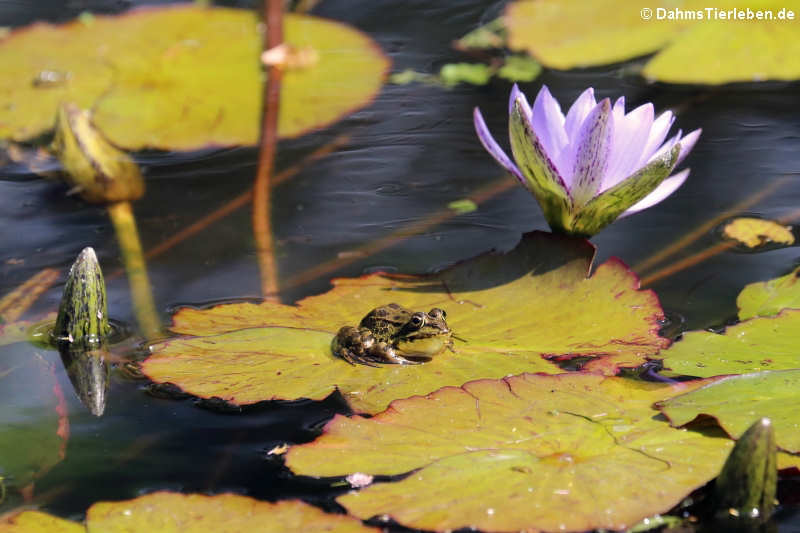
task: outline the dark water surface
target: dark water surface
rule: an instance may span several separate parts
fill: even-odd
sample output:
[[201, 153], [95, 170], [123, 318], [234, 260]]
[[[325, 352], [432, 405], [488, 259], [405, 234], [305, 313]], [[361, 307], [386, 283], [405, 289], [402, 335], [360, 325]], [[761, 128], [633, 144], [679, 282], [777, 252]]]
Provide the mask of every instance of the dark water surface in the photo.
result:
[[[325, 130], [279, 144], [278, 168], [287, 167], [343, 132], [353, 135], [348, 143], [274, 190], [273, 217], [281, 276], [292, 276], [433, 214], [487, 184], [508, 179], [477, 142], [472, 126], [472, 108], [479, 105], [497, 139], [506, 138], [508, 82], [494, 81], [486, 87], [460, 86], [451, 90], [416, 85], [384, 87], [374, 103]], [[142, 384], [114, 374], [107, 415], [96, 420], [76, 401], [65, 375], [59, 376], [68, 396], [72, 434], [65, 459], [37, 484], [37, 493], [48, 494], [44, 508], [64, 516], [79, 517], [95, 500], [128, 498], [160, 488], [190, 491], [235, 491], [267, 499], [299, 496], [332, 508], [325, 483], [290, 477], [278, 461], [265, 458], [265, 451], [280, 443], [310, 441], [333, 412], [344, 412], [343, 403], [334, 398], [322, 403], [273, 404], [249, 408], [244, 415], [218, 412], [185, 400], [160, 399], [144, 393]], [[686, 132], [701, 126], [704, 134], [684, 165], [693, 168], [689, 180], [676, 194], [654, 208], [616, 223], [594, 238], [600, 262], [614, 255], [633, 266], [713, 217], [743, 201], [785, 175], [791, 176], [779, 190], [747, 210], [765, 217], [782, 217], [800, 206], [800, 87], [796, 84], [747, 84], [717, 89], [652, 85], [629, 73], [630, 65], [566, 72], [545, 71], [539, 79], [522, 87], [532, 97], [544, 82], [564, 106], [590, 85], [600, 97], [625, 95], [628, 109], [651, 100], [659, 112], [671, 107], [679, 115], [676, 124]], [[45, 266], [65, 272], [81, 248], [93, 245], [107, 274], [121, 266], [114, 234], [104, 210], [65, 195], [66, 187], [12, 167], [0, 168], [0, 295], [5, 294]], [[393, 72], [409, 68], [430, 73], [464, 56], [450, 48], [451, 41], [498, 14], [504, 2], [456, 1], [323, 0], [312, 13], [356, 26], [376, 40], [393, 61]], [[243, 192], [251, 185], [258, 155], [254, 147], [186, 154], [142, 154], [139, 161], [147, 167], [147, 195], [134, 206], [144, 247], [148, 249]], [[258, 296], [259, 286], [249, 208], [242, 209], [148, 263], [157, 307], [164, 312], [180, 303]], [[493, 248], [510, 249], [524, 231], [547, 228], [533, 197], [516, 186], [468, 213], [332, 273], [348, 277], [377, 269], [426, 273]], [[800, 262], [797, 247], [755, 254], [724, 253], [652, 284], [668, 314], [690, 330], [720, 324], [736, 315], [735, 297], [745, 284], [785, 274]], [[113, 14], [147, 2], [91, 0], [25, 2], [0, 0], [0, 26], [17, 26], [38, 20], [65, 21], [85, 10]], [[109, 311], [113, 318], [133, 325], [127, 282], [120, 277], [108, 281]], [[285, 291], [284, 302], [327, 290], [328, 276]], [[681, 259], [717, 241], [710, 231], [672, 260]], [[60, 282], [37, 303], [39, 309], [56, 308], [62, 287]], [[225, 5], [253, 6], [245, 1]]]

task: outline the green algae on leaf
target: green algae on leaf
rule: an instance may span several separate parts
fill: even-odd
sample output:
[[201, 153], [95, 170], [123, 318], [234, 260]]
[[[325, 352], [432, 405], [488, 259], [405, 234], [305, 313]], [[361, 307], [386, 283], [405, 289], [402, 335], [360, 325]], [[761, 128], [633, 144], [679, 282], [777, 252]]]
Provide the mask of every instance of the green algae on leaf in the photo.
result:
[[364, 519], [385, 514], [407, 527], [441, 531], [468, 528], [492, 531], [626, 529], [648, 516], [671, 509], [681, 498], [717, 475], [733, 443], [717, 434], [675, 429], [657, 416], [652, 403], [701, 386], [703, 381], [672, 386], [583, 373], [572, 373], [553, 376], [528, 374], [497, 380], [481, 380], [392, 403], [388, 410], [371, 418], [335, 416], [315, 442], [289, 448], [285, 463], [295, 474], [315, 476], [344, 476], [354, 472], [378, 475], [396, 475], [413, 472], [402, 480], [375, 483], [359, 491], [340, 496], [337, 500], [352, 514]]
[[[429, 393], [445, 385], [459, 385], [478, 378], [498, 378], [527, 371], [559, 373], [560, 368], [546, 359], [589, 358], [591, 367], [613, 374], [620, 367], [635, 367], [669, 343], [657, 334], [662, 313], [654, 292], [639, 290], [637, 278], [620, 262], [612, 259], [587, 277], [595, 249], [586, 241], [537, 232], [526, 235], [515, 249], [505, 254], [485, 254], [430, 276], [398, 276], [372, 275], [354, 279], [337, 279], [329, 292], [300, 300], [295, 307], [268, 302], [222, 305], [206, 309], [182, 308], [173, 318], [172, 331], [186, 336], [154, 344], [151, 355], [142, 365], [143, 372], [155, 382], [170, 382], [199, 397], [217, 397], [239, 405], [274, 399], [321, 399], [338, 389], [355, 411], [375, 413], [384, 409], [393, 399]], [[350, 364], [332, 355], [330, 341], [341, 326], [357, 324], [371, 309], [394, 302], [414, 311], [439, 307], [447, 311], [448, 323], [458, 337], [452, 352], [446, 350], [422, 365], [381, 365], [377, 368]]]
[[[53, 128], [59, 102], [69, 101], [94, 111], [94, 123], [115, 145], [132, 151], [144, 148], [193, 149], [208, 145], [256, 144], [260, 118], [262, 71], [259, 61], [262, 39], [257, 29], [258, 19], [253, 11], [186, 4], [161, 8], [147, 7], [115, 16], [94, 16], [89, 24], [80, 20], [57, 26], [41, 23], [15, 30], [0, 43], [0, 61], [6, 69], [0, 83], [0, 138], [27, 140], [41, 135]], [[343, 24], [303, 15], [287, 14], [284, 20], [285, 41], [298, 48], [313, 47], [319, 60], [309, 68], [288, 69], [284, 72], [279, 135], [289, 138], [331, 123], [343, 115], [370, 102], [381, 86], [389, 61], [367, 36]]]
[[[800, 2], [793, 0], [782, 2], [766, 0], [744, 6], [731, 0], [722, 0], [711, 7], [697, 0], [655, 1], [645, 4], [636, 0], [598, 0], [590, 2], [571, 2], [555, 0], [522, 0], [509, 4], [505, 17], [510, 48], [529, 52], [546, 67], [565, 69], [614, 63], [656, 52], [643, 68], [643, 75], [649, 78], [672, 83], [721, 84], [740, 81], [791, 80], [800, 78], [800, 28], [796, 20], [800, 11]], [[748, 8], [753, 18], [731, 20], [730, 9], [741, 11], [743, 17], [748, 17]], [[756, 12], [769, 13], [773, 20], [755, 20]], [[788, 12], [793, 12], [795, 20], [787, 19]], [[676, 16], [678, 10], [685, 15]]]
[[692, 391], [659, 403], [658, 406], [674, 426], [683, 426], [701, 415], [711, 416], [716, 419], [720, 426], [733, 438], [738, 438], [757, 420], [763, 417], [770, 418], [774, 427], [776, 444], [783, 450], [792, 453], [800, 453], [800, 430], [797, 423], [797, 414], [800, 409], [800, 370], [785, 370], [764, 372], [723, 378]]
[[101, 531], [105, 533], [128, 533], [132, 532], [171, 533], [239, 532], [252, 531], [267, 533], [280, 533], [287, 531], [350, 533], [378, 533], [379, 529], [365, 526], [358, 520], [346, 515], [326, 513], [318, 508], [297, 500], [286, 500], [275, 503], [260, 501], [245, 496], [230, 494], [211, 496], [196, 494], [183, 494], [159, 491], [130, 500], [94, 503], [86, 513], [86, 525], [57, 518], [38, 511], [27, 511], [11, 516], [0, 522], [0, 533], [77, 533], [89, 531]]
[[758, 316], [764, 317], [777, 315], [781, 310], [791, 308], [800, 309], [800, 266], [787, 275], [768, 281], [749, 284], [742, 290], [737, 299], [737, 305], [739, 309], [739, 318], [743, 320]]

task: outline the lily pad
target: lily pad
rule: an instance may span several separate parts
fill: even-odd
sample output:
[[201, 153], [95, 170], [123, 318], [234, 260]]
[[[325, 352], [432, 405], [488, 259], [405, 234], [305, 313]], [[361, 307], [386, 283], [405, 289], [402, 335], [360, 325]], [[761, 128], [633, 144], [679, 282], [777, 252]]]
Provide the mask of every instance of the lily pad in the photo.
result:
[[54, 365], [38, 354], [32, 353], [28, 344], [19, 344], [4, 347], [0, 356], [0, 404], [4, 405], [0, 413], [0, 483], [10, 490], [22, 490], [64, 458], [69, 432], [65, 398], [55, 374]]
[[708, 377], [727, 374], [742, 374], [770, 370], [780, 370], [800, 368], [800, 354], [797, 349], [800, 344], [800, 310], [785, 310], [773, 318], [754, 318], [726, 328], [724, 335], [705, 331], [694, 331], [685, 333], [682, 339], [660, 354], [665, 368], [679, 374], [701, 377]]
[[797, 422], [797, 413], [800, 408], [800, 370], [786, 370], [784, 371], [764, 372], [723, 378], [700, 388], [662, 402], [657, 405], [674, 426], [683, 426], [701, 415], [712, 416], [730, 436], [737, 439], [757, 420], [763, 417], [771, 419], [775, 432], [776, 443], [779, 448], [791, 453], [800, 453], [800, 428]]
[[784, 309], [791, 308], [800, 308], [800, 268], [796, 268], [790, 274], [768, 281], [749, 284], [742, 290], [737, 299], [737, 305], [739, 309], [739, 316], [742, 320], [758, 316], [774, 316]]
[[[556, 0], [524, 0], [509, 4], [505, 17], [511, 48], [528, 51], [545, 66], [562, 69], [608, 64], [658, 52], [644, 67], [643, 74], [648, 78], [675, 83], [721, 84], [739, 81], [788, 80], [800, 78], [800, 28], [796, 22], [800, 12], [800, 2], [759, 1], [748, 4], [752, 19], [740, 3], [723, 0], [710, 7], [698, 0], [684, 0], [679, 2], [655, 1], [645, 5], [637, 0], [600, 0], [589, 2], [567, 2]], [[731, 20], [731, 9], [742, 11], [744, 20]], [[756, 20], [756, 12], [771, 16], [774, 20]], [[788, 12], [793, 12], [795, 20], [786, 19]]]
[[743, 374], [768, 370], [784, 370], [800, 368], [800, 355], [796, 349], [800, 342], [800, 310], [791, 308], [800, 306], [800, 286], [797, 282], [798, 268], [790, 274], [770, 281], [751, 284], [745, 287], [737, 299], [741, 323], [727, 327], [723, 334], [701, 331], [688, 332], [677, 342], [660, 354], [665, 368], [680, 374], [701, 377], [708, 377], [727, 374]]
[[285, 463], [297, 474], [315, 476], [343, 476], [355, 472], [377, 475], [411, 474], [397, 481], [376, 483], [336, 499], [352, 514], [363, 519], [387, 515], [407, 527], [441, 531], [468, 528], [493, 531], [626, 529], [648, 516], [668, 510], [690, 492], [717, 475], [733, 443], [719, 434], [674, 429], [657, 416], [652, 403], [701, 386], [703, 382], [669, 386], [580, 373], [553, 376], [526, 374], [498, 380], [478, 380], [459, 387], [445, 387], [425, 397], [415, 397], [393, 402], [388, 410], [371, 418], [335, 416], [315, 442], [289, 448]]
[[737, 241], [743, 246], [750, 249], [758, 249], [773, 245], [792, 245], [795, 241], [792, 228], [771, 220], [751, 217], [738, 217], [726, 223], [722, 229], [723, 236], [729, 239]]
[[229, 494], [210, 496], [195, 494], [186, 495], [161, 491], [125, 501], [96, 503], [89, 508], [86, 518], [86, 525], [61, 519], [36, 511], [26, 511], [0, 522], [0, 533], [41, 533], [53, 531], [59, 533], [77, 533], [89, 531], [102, 531], [106, 533], [146, 532], [158, 533], [179, 532], [191, 533], [213, 531], [239, 532], [256, 531], [265, 533], [291, 531], [350, 533], [377, 532], [381, 530], [363, 525], [360, 521], [345, 515], [328, 513], [298, 500], [287, 500], [276, 503], [263, 502], [244, 496]]
[[[182, 308], [173, 318], [173, 331], [189, 336], [154, 344], [151, 356], [141, 365], [145, 374], [156, 382], [171, 382], [187, 392], [202, 397], [217, 397], [239, 405], [274, 399], [322, 398], [338, 389], [355, 411], [375, 413], [384, 409], [392, 399], [429, 393], [445, 385], [459, 385], [477, 378], [496, 378], [528, 371], [559, 373], [561, 369], [546, 359], [586, 358], [594, 369], [615, 373], [620, 366], [635, 367], [669, 343], [657, 334], [662, 313], [654, 292], [638, 290], [639, 280], [621, 263], [613, 259], [598, 267], [591, 277], [587, 277], [595, 249], [586, 241], [537, 232], [526, 235], [516, 248], [507, 254], [490, 253], [430, 276], [399, 276], [372, 275], [354, 279], [337, 279], [329, 292], [301, 300], [295, 305], [237, 303], [204, 309]], [[460, 340], [455, 341], [454, 352], [446, 351], [421, 365], [354, 366], [331, 354], [330, 341], [341, 326], [357, 324], [371, 309], [394, 302], [413, 310], [445, 309], [448, 323]]]
[[[16, 30], [0, 43], [0, 61], [6, 69], [0, 84], [0, 137], [26, 141], [53, 128], [58, 104], [66, 100], [94, 110], [94, 124], [115, 144], [131, 151], [145, 148], [194, 149], [209, 145], [255, 144], [259, 136], [263, 72], [258, 60], [262, 45], [254, 11], [186, 5], [133, 10], [118, 16], [94, 16], [89, 22], [77, 21], [57, 26], [41, 23]], [[347, 113], [370, 102], [381, 86], [390, 62], [367, 36], [343, 24], [303, 15], [287, 14], [284, 20], [285, 41], [297, 48], [313, 47], [317, 61], [307, 68], [287, 69], [282, 79], [281, 108], [278, 129], [282, 137], [291, 137], [328, 124]]]
[[43, 512], [37, 511], [23, 511], [23, 512], [3, 517], [0, 517], [0, 533], [86, 533], [86, 528], [80, 524], [72, 521], [53, 516]]

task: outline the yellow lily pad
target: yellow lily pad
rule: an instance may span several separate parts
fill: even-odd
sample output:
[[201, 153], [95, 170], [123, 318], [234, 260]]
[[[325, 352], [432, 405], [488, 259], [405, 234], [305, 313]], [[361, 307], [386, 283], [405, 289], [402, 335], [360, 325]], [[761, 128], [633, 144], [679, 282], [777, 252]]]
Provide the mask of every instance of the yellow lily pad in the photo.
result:
[[43, 512], [37, 511], [25, 511], [8, 515], [0, 518], [0, 533], [86, 533], [85, 527], [79, 523], [53, 516]]
[[790, 245], [794, 244], [795, 240], [791, 227], [785, 226], [771, 220], [749, 217], [739, 217], [725, 224], [722, 230], [724, 237], [736, 241], [747, 248], [754, 249], [759, 248], [772, 243], [777, 244]]
[[[117, 146], [133, 151], [144, 148], [193, 149], [208, 145], [256, 144], [259, 134], [263, 75], [259, 60], [261, 41], [254, 11], [186, 4], [178, 6], [134, 10], [118, 16], [94, 16], [89, 23], [78, 21], [56, 26], [42, 23], [19, 29], [0, 42], [0, 61], [6, 69], [0, 84], [0, 137], [26, 141], [53, 128], [58, 104], [66, 100], [94, 110], [94, 124]], [[347, 113], [370, 102], [381, 86], [390, 62], [367, 36], [343, 24], [303, 15], [287, 14], [284, 21], [285, 40], [298, 49], [313, 48], [319, 60], [307, 68], [286, 69], [282, 82], [279, 134], [288, 138], [327, 125]]]
[[647, 516], [669, 510], [687, 494], [717, 475], [733, 443], [718, 432], [707, 433], [674, 429], [656, 415], [653, 403], [699, 387], [703, 382], [669, 386], [573, 372], [555, 376], [525, 374], [500, 380], [478, 380], [459, 387], [446, 387], [426, 396], [394, 401], [388, 410], [371, 418], [335, 416], [315, 442], [289, 448], [285, 464], [296, 474], [315, 476], [343, 476], [356, 472], [377, 475], [411, 474], [396, 481], [376, 483], [336, 499], [352, 514], [364, 519], [387, 515], [406, 527], [440, 531], [470, 528], [491, 531], [575, 531], [628, 528]]
[[[712, 6], [697, 0], [658, 0], [643, 4], [636, 0], [577, 2], [553, 0], [521, 0], [508, 5], [505, 18], [511, 48], [527, 51], [545, 66], [558, 69], [566, 69], [613, 63], [657, 52], [644, 67], [643, 75], [649, 78], [674, 83], [720, 84], [741, 81], [800, 79], [800, 2], [765, 0], [750, 2], [745, 6], [732, 0], [721, 0]], [[771, 16], [773, 20], [757, 20], [758, 12], [763, 17]], [[730, 10], [741, 10], [743, 19], [731, 20], [741, 15]], [[788, 12], [794, 13], [794, 20], [788, 20]]]
[[657, 407], [668, 417], [674, 426], [682, 426], [702, 415], [713, 417], [728, 434], [737, 440], [758, 418], [767, 417], [772, 421], [777, 446], [783, 450], [792, 453], [800, 453], [800, 428], [797, 423], [797, 413], [800, 408], [800, 369], [769, 372], [765, 372], [728, 377], [708, 384], [700, 388], [658, 403]]
[[[199, 397], [217, 397], [239, 405], [274, 399], [323, 398], [338, 389], [356, 412], [380, 412], [394, 399], [431, 392], [445, 385], [459, 385], [477, 378], [496, 378], [528, 371], [559, 373], [561, 369], [546, 359], [586, 358], [588, 368], [613, 374], [620, 366], [635, 367], [669, 343], [657, 334], [662, 312], [653, 292], [639, 290], [637, 278], [620, 262], [612, 259], [587, 277], [595, 249], [586, 241], [537, 232], [526, 235], [518, 246], [508, 254], [486, 254], [431, 276], [366, 276], [355, 279], [337, 279], [329, 292], [301, 300], [295, 305], [238, 303], [205, 309], [183, 308], [173, 317], [173, 332], [191, 336], [168, 340], [152, 346], [152, 354], [142, 365], [143, 372], [155, 382], [170, 382]], [[421, 365], [353, 365], [333, 355], [329, 343], [342, 325], [356, 325], [372, 309], [393, 302], [414, 310], [445, 309], [448, 323], [460, 340], [456, 340], [453, 353], [447, 350]]]
[[89, 508], [86, 518], [86, 525], [61, 519], [37, 511], [28, 511], [6, 518], [5, 522], [0, 522], [0, 533], [41, 533], [52, 531], [56, 533], [74, 533], [100, 531], [107, 533], [131, 533], [135, 532], [164, 533], [238, 532], [255, 531], [266, 533], [281, 533], [287, 531], [351, 533], [378, 533], [379, 529], [365, 526], [358, 520], [342, 514], [330, 514], [298, 500], [287, 500], [274, 503], [260, 501], [240, 495], [226, 494], [211, 496], [196, 494], [187, 495], [162, 491], [125, 501], [96, 503]]
[[739, 309], [739, 316], [742, 320], [758, 316], [774, 316], [784, 309], [791, 308], [800, 309], [800, 267], [793, 270], [790, 274], [768, 281], [749, 284], [741, 291], [737, 299], [737, 305]]

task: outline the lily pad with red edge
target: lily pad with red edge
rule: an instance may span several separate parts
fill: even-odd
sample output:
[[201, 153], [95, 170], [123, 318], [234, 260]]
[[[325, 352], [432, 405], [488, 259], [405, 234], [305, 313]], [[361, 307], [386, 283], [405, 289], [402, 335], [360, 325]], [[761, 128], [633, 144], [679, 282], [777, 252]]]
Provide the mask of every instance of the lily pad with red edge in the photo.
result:
[[713, 417], [732, 438], [738, 438], [757, 420], [763, 417], [771, 418], [775, 433], [776, 443], [779, 448], [790, 453], [800, 453], [800, 428], [798, 424], [797, 414], [800, 408], [800, 369], [796, 370], [773, 371], [722, 378], [697, 389], [661, 402], [657, 406], [674, 426], [683, 426], [702, 415]]
[[[337, 279], [329, 292], [301, 300], [294, 306], [268, 302], [222, 305], [206, 309], [181, 308], [173, 318], [172, 330], [185, 336], [152, 345], [152, 355], [142, 363], [142, 371], [155, 382], [171, 382], [190, 394], [205, 398], [216, 397], [239, 405], [267, 400], [321, 399], [338, 389], [354, 411], [373, 413], [383, 410], [393, 399], [429, 393], [445, 385], [459, 385], [478, 378], [497, 378], [529, 371], [558, 373], [563, 370], [546, 359], [584, 358], [597, 361], [609, 374], [621, 367], [635, 367], [670, 342], [657, 334], [662, 312], [654, 292], [639, 290], [639, 281], [620, 261], [610, 260], [588, 275], [595, 250], [588, 241], [535, 232], [525, 236], [515, 249], [505, 254], [488, 253], [430, 276], [398, 276], [372, 275], [354, 279]], [[445, 309], [449, 325], [458, 337], [451, 352], [446, 350], [422, 365], [352, 365], [333, 355], [329, 344], [340, 327], [357, 324], [371, 309], [394, 302], [413, 310]]]
[[[527, 51], [546, 67], [564, 69], [608, 64], [653, 54], [644, 66], [643, 75], [648, 78], [671, 83], [719, 84], [768, 80], [791, 80], [800, 78], [800, 30], [796, 18], [800, 12], [800, 2], [769, 0], [750, 6], [751, 12], [770, 13], [774, 20], [740, 20], [721, 19], [718, 13], [726, 14], [732, 7], [745, 13], [742, 4], [729, 0], [720, 0], [710, 9], [718, 9], [715, 13], [706, 11], [708, 4], [698, 0], [675, 2], [661, 0], [645, 3], [635, 0], [596, 0], [589, 2], [574, 2], [555, 0], [519, 0], [509, 4], [504, 18], [509, 34], [508, 40], [510, 48]], [[794, 13], [795, 20], [779, 20], [780, 11]]]
[[0, 353], [0, 403], [3, 407], [0, 414], [0, 482], [11, 491], [23, 490], [64, 458], [69, 434], [69, 427], [65, 397], [57, 378], [54, 364], [31, 350], [28, 344], [20, 343], [4, 347]]
[[[98, 16], [61, 25], [39, 23], [15, 30], [0, 42], [0, 61], [4, 66], [4, 75], [0, 81], [0, 138], [26, 140], [40, 136], [53, 128], [59, 102], [71, 101], [84, 108], [93, 108], [95, 126], [115, 144], [130, 151], [146, 148], [190, 150], [205, 146], [255, 144], [258, 138], [264, 73], [259, 61], [262, 40], [255, 11], [187, 4], [174, 6], [142, 8], [114, 16]], [[302, 68], [287, 68], [282, 79], [281, 108], [278, 129], [280, 137], [292, 137], [329, 124], [346, 114], [369, 103], [381, 87], [390, 62], [371, 39], [347, 25], [310, 16], [287, 14], [284, 20], [285, 41], [300, 50], [313, 48], [314, 63]]]
[[670, 386], [584, 373], [571, 373], [558, 375], [526, 374], [498, 380], [480, 380], [393, 402], [387, 410], [371, 418], [337, 416], [327, 424], [321, 436], [311, 443], [290, 447], [285, 464], [296, 474], [321, 477], [345, 476], [354, 472], [388, 476], [411, 474], [392, 481], [380, 482], [336, 498], [350, 513], [363, 519], [387, 515], [406, 527], [440, 531], [468, 528], [491, 531], [580, 531], [598, 529], [624, 530], [646, 517], [669, 510], [685, 496], [717, 475], [733, 443], [716, 428], [705, 431], [674, 430], [651, 405], [702, 385], [703, 381]]
[[[194, 494], [183, 494], [161, 491], [145, 495], [132, 500], [94, 503], [87, 512], [85, 525], [60, 519], [37, 511], [27, 511], [8, 517], [0, 523], [0, 533], [41, 533], [53, 531], [60, 533], [78, 533], [84, 531], [102, 531], [108, 533], [136, 532], [163, 533], [181, 532], [192, 533], [225, 531], [230, 532], [256, 531], [266, 533], [280, 533], [288, 531], [347, 533], [378, 533], [379, 529], [366, 526], [356, 519], [345, 515], [328, 513], [298, 500], [288, 500], [272, 503], [234, 494], [224, 494], [213, 496]], [[49, 529], [50, 525], [58, 528]]]

